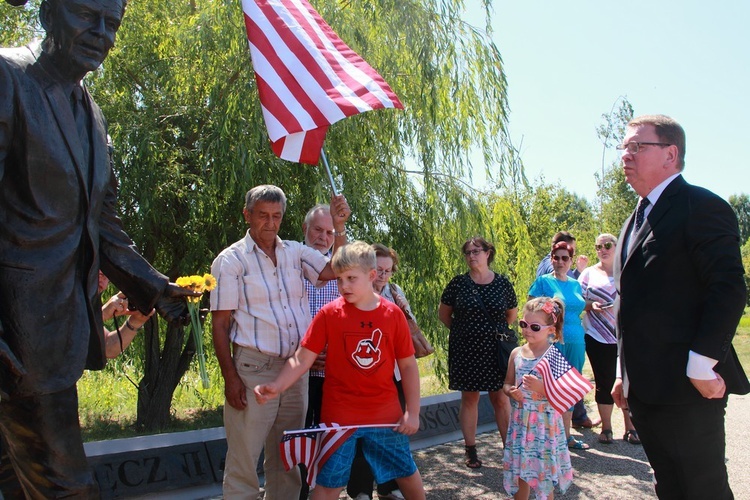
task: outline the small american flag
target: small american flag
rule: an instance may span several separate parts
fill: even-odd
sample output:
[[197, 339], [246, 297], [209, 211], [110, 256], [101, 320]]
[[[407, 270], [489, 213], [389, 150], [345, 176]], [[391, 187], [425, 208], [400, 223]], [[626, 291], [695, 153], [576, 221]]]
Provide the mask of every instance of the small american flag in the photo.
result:
[[342, 429], [335, 424], [329, 425], [321, 424], [310, 427], [310, 432], [285, 435], [280, 444], [280, 451], [285, 470], [289, 471], [298, 464], [304, 464], [307, 470], [307, 482], [311, 489], [315, 487], [317, 473], [326, 461], [336, 450], [342, 444], [356, 431], [356, 427], [349, 427]]
[[553, 408], [561, 415], [567, 411], [588, 392], [592, 389], [593, 385], [574, 368], [569, 363], [559, 350], [553, 344], [537, 363], [534, 369], [542, 376], [547, 399]]

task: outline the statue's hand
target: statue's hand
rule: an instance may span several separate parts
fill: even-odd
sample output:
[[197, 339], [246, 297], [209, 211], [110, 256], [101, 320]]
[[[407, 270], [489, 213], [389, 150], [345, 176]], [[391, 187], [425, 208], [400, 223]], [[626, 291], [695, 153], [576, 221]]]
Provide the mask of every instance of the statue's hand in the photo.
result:
[[187, 325], [190, 320], [188, 311], [186, 297], [200, 297], [202, 293], [192, 291], [186, 288], [181, 287], [173, 283], [168, 283], [162, 295], [157, 301], [155, 307], [158, 313], [169, 322], [176, 322], [180, 324]]

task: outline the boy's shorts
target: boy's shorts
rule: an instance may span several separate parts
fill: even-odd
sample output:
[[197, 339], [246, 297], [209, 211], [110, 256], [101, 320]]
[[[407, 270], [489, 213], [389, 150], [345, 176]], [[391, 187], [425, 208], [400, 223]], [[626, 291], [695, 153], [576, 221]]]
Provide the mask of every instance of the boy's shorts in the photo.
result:
[[381, 484], [391, 480], [410, 476], [418, 470], [410, 452], [408, 436], [398, 433], [390, 428], [360, 428], [355, 431], [328, 459], [323, 465], [316, 478], [316, 484], [329, 488], [344, 488], [348, 483], [355, 454], [357, 440], [361, 440], [363, 452], [377, 483]]

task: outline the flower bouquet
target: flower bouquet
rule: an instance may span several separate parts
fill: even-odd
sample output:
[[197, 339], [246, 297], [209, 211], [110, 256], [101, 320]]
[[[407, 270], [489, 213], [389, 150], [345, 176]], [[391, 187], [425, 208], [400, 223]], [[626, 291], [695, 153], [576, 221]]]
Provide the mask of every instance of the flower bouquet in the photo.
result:
[[[203, 348], [203, 332], [200, 320], [200, 306], [201, 296], [187, 297], [187, 304], [191, 320], [191, 327], [196, 347], [196, 354], [198, 358], [201, 379], [203, 388], [206, 389], [210, 387], [210, 383], [207, 374], [205, 356]], [[176, 284], [181, 287], [189, 289], [195, 292], [201, 293], [212, 290], [216, 287], [217, 281], [211, 274], [205, 274], [202, 276], [197, 275], [189, 276], [184, 276], [177, 279]]]

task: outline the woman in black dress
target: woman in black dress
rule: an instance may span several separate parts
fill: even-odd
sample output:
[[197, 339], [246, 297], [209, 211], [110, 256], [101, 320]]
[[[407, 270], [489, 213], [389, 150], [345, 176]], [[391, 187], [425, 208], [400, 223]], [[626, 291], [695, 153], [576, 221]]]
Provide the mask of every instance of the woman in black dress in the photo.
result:
[[[517, 341], [509, 326], [517, 317], [517, 299], [513, 286], [507, 278], [489, 269], [495, 254], [495, 247], [483, 238], [476, 236], [464, 242], [462, 249], [470, 272], [453, 277], [443, 292], [439, 309], [439, 319], [450, 329], [449, 344], [449, 389], [461, 391], [461, 402], [459, 420], [466, 447], [466, 466], [472, 468], [481, 467], [482, 463], [477, 457], [475, 441], [480, 391], [488, 391], [500, 434], [504, 444], [509, 423], [510, 407], [508, 397], [501, 391], [507, 367], [507, 357]], [[498, 333], [502, 333], [507, 344], [503, 364], [498, 353]]]

